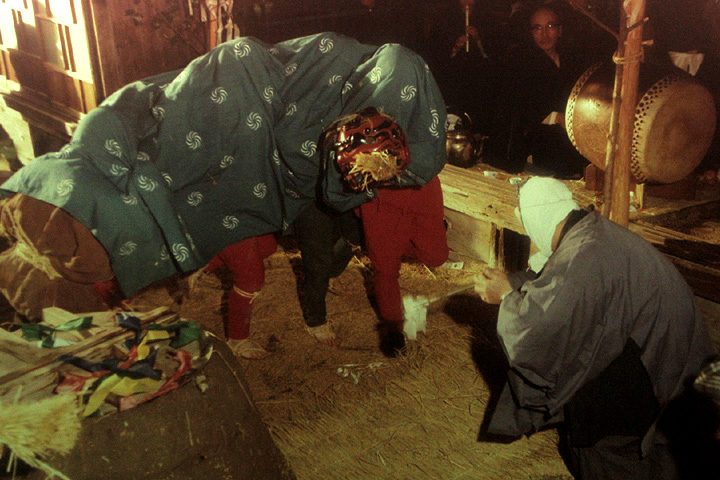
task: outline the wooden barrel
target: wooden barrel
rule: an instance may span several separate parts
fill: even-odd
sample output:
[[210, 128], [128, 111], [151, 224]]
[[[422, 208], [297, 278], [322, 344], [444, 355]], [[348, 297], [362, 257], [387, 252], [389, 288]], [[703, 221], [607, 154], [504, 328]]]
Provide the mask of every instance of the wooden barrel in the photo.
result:
[[[716, 114], [714, 100], [709, 91], [686, 73], [678, 69], [671, 71], [642, 66], [639, 85], [639, 100], [636, 107], [632, 142], [631, 171], [638, 183], [644, 182], [666, 184], [683, 179], [697, 167], [707, 152], [716, 128]], [[608, 134], [612, 109], [612, 96], [615, 67], [611, 64], [598, 63], [592, 66], [578, 79], [569, 98], [566, 113], [566, 124], [569, 137], [573, 144], [581, 154], [597, 167], [604, 169]]]

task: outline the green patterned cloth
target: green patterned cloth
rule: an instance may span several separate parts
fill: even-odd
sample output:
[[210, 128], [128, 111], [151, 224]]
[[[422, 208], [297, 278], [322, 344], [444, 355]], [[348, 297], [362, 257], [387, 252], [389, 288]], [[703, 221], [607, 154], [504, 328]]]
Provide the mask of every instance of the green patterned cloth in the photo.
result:
[[126, 296], [167, 276], [200, 268], [225, 247], [249, 237], [274, 232], [287, 232], [298, 213], [315, 198], [319, 185], [325, 201], [338, 210], [347, 210], [364, 202], [376, 192], [352, 193], [344, 191], [339, 172], [332, 166], [322, 169], [318, 146], [323, 129], [339, 117], [373, 105], [393, 117], [407, 131], [412, 159], [403, 179], [404, 184], [425, 184], [440, 172], [445, 163], [445, 103], [422, 57], [399, 45], [369, 46], [338, 34], [324, 33], [269, 45], [250, 37], [228, 41], [190, 63], [185, 69], [142, 80], [123, 87], [82, 119], [70, 143], [58, 152], [46, 154], [30, 162], [1, 186], [0, 196], [18, 192], [60, 207], [89, 228], [107, 250], [115, 273]]

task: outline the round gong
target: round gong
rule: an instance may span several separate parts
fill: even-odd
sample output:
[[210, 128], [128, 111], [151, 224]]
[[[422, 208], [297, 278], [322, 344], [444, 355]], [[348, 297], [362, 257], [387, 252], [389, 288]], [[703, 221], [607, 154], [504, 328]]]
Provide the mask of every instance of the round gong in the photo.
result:
[[[709, 148], [716, 126], [716, 115], [713, 97], [707, 89], [681, 70], [668, 71], [655, 69], [642, 65], [639, 86], [640, 98], [636, 106], [631, 155], [631, 170], [637, 182], [670, 183], [680, 180], [688, 175], [699, 165]], [[612, 93], [614, 81], [614, 64], [594, 64], [578, 79], [569, 98], [566, 113], [566, 125], [570, 139], [580, 153], [597, 167], [604, 169], [608, 136], [612, 109]]]

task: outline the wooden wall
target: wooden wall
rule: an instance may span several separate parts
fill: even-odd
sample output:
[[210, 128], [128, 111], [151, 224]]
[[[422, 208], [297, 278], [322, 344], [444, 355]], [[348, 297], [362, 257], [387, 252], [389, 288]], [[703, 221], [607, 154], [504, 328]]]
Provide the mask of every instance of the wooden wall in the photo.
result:
[[89, 47], [85, 32], [85, 20], [81, 0], [38, 0], [34, 2], [26, 0], [0, 0], [0, 54], [2, 58], [0, 73], [8, 80], [21, 85], [23, 89], [30, 89], [37, 99], [59, 104], [78, 111], [88, 111], [96, 106], [93, 75], [89, 57]]
[[126, 84], [144, 77], [183, 67], [191, 60], [208, 50], [206, 26], [200, 19], [200, 14], [190, 15], [186, 2], [171, 0], [155, 0], [138, 2], [131, 0], [0, 0], [0, 73], [7, 81], [21, 86], [25, 96], [86, 114], [112, 92]]
[[188, 1], [174, 0], [144, 0], [140, 2], [133, 0], [94, 0], [88, 3], [88, 8], [91, 12], [92, 22], [88, 27], [89, 34], [96, 35], [99, 69], [102, 75], [103, 98], [119, 88], [135, 80], [184, 67], [194, 58], [205, 53], [209, 48], [207, 31], [208, 25], [202, 21], [202, 12], [198, 10], [190, 10]]
[[15, 145], [20, 161], [25, 163], [44, 153], [55, 150], [67, 142], [82, 114], [88, 113], [119, 88], [138, 79], [183, 67], [191, 60], [207, 51], [209, 47], [207, 12], [191, 10], [192, 2], [175, 0], [0, 0], [0, 124]]

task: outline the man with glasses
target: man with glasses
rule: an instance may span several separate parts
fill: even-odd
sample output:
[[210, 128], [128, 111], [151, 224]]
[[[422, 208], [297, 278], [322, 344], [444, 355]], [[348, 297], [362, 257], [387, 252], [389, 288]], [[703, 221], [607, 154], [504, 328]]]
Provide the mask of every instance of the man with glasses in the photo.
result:
[[475, 289], [485, 303], [500, 304], [497, 331], [510, 366], [506, 384], [488, 424], [486, 433], [516, 437], [558, 425], [569, 453], [565, 459], [571, 473], [581, 479], [655, 479], [678, 478], [678, 472], [659, 417], [715, 354], [707, 329], [690, 287], [672, 264], [649, 243], [627, 229], [589, 210], [580, 210], [564, 183], [551, 178], [533, 177], [519, 189], [518, 211], [523, 227], [538, 251], [531, 271], [509, 274], [492, 268], [477, 277]]
[[562, 24], [557, 14], [549, 8], [544, 7], [537, 10], [530, 18], [530, 29], [533, 40], [536, 46], [540, 48], [559, 68], [560, 65], [560, 58], [558, 50], [558, 43], [562, 36], [563, 32]]
[[576, 150], [569, 139], [564, 126], [565, 107], [573, 86], [589, 64], [584, 54], [570, 50], [563, 42], [564, 28], [559, 14], [548, 5], [535, 10], [528, 18], [525, 29], [528, 44], [512, 55], [508, 67], [503, 88], [500, 93], [505, 110], [499, 113], [491, 142], [491, 162], [513, 173], [520, 172], [527, 168], [528, 172], [562, 178], [581, 178], [588, 163]]

